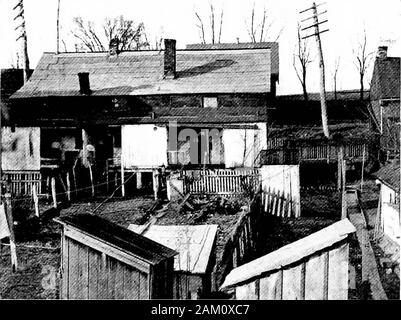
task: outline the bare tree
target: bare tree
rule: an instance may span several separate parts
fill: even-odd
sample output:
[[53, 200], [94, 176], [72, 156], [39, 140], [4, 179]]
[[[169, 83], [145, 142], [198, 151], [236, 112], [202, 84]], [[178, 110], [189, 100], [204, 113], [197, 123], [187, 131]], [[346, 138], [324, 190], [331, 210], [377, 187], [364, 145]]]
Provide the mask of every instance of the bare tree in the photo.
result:
[[18, 52], [14, 55], [16, 56], [11, 56], [9, 62], [11, 68], [14, 69], [19, 69], [20, 67], [20, 54]]
[[[210, 2], [209, 13], [209, 20], [210, 42], [213, 44], [221, 42], [221, 38], [223, 23], [224, 11], [222, 7], [220, 14], [220, 20], [216, 19], [215, 8], [212, 2]], [[206, 33], [207, 29], [205, 25], [204, 20], [199, 13], [195, 11], [195, 15], [197, 22], [196, 26], [199, 30], [199, 34], [200, 40], [203, 45], [207, 43], [206, 37], [207, 39]], [[219, 26], [217, 31], [217, 25]]]
[[72, 32], [73, 36], [83, 45], [83, 47], [92, 52], [108, 50], [111, 39], [115, 39], [118, 44], [118, 51], [148, 49], [150, 45], [146, 39], [144, 24], [142, 23], [135, 25], [133, 21], [125, 18], [122, 15], [115, 18], [107, 18], [102, 26], [104, 36], [100, 36], [102, 34], [92, 21], [85, 21], [80, 17], [75, 17], [73, 20], [75, 28]]
[[335, 60], [333, 74], [334, 93], [334, 99], [337, 100], [337, 84], [338, 74], [340, 63], [340, 57], [337, 57]]
[[366, 29], [365, 31], [364, 29], [362, 42], [359, 43], [357, 49], [353, 49], [353, 54], [355, 55], [355, 59], [354, 63], [356, 68], [357, 68], [359, 74], [360, 90], [360, 99], [363, 100], [364, 98], [364, 86], [365, 76], [367, 71], [370, 66], [373, 59], [373, 52], [367, 52], [367, 38]]
[[293, 58], [293, 66], [295, 70], [297, 76], [302, 86], [303, 92], [304, 101], [308, 101], [308, 96], [306, 83], [308, 66], [313, 60], [311, 58], [309, 43], [306, 39], [302, 39], [301, 32], [301, 26], [298, 22], [297, 31], [297, 39], [296, 52]]
[[[263, 13], [260, 24], [256, 24], [255, 9], [255, 2], [253, 5], [249, 22], [245, 22], [247, 26], [247, 31], [251, 42], [255, 43], [262, 42], [266, 41], [266, 37], [270, 32], [274, 22], [269, 20], [269, 19], [266, 7], [263, 8]], [[274, 40], [274, 42], [278, 40], [281, 34], [283, 29], [281, 29], [278, 33]]]

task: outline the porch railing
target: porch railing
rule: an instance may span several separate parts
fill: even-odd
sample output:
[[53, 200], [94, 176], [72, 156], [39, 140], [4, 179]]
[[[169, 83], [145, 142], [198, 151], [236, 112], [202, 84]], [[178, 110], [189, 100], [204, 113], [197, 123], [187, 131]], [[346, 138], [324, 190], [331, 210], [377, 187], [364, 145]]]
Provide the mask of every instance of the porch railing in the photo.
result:
[[42, 185], [41, 187], [42, 176], [39, 171], [3, 171], [4, 178], [8, 185], [10, 189], [11, 195], [24, 196], [31, 196], [34, 188], [36, 188], [37, 193], [40, 194], [42, 193]]

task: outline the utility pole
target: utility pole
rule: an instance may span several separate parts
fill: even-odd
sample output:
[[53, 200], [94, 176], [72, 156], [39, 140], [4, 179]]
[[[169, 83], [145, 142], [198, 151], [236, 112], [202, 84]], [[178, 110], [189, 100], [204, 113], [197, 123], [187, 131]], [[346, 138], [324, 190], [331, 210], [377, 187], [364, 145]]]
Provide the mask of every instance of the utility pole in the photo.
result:
[[319, 22], [319, 16], [327, 12], [327, 11], [322, 12], [318, 14], [317, 7], [323, 5], [323, 4], [316, 5], [314, 2], [312, 7], [302, 11], [299, 13], [301, 14], [312, 10], [313, 16], [305, 19], [300, 22], [304, 22], [313, 19], [313, 24], [300, 30], [303, 31], [314, 27], [314, 34], [308, 35], [302, 38], [305, 39], [314, 36], [316, 39], [318, 50], [319, 59], [320, 75], [320, 89], [321, 111], [322, 125], [324, 134], [327, 139], [330, 137], [328, 125], [327, 110], [326, 100], [325, 81], [325, 69], [320, 34], [328, 31], [328, 29], [321, 31], [320, 32], [319, 25], [328, 22], [328, 20], [326, 20]]
[[23, 49], [24, 71], [24, 83], [26, 83], [29, 77], [29, 72], [30, 68], [29, 65], [28, 48], [26, 30], [24, 13], [24, 9], [23, 0], [18, 0], [18, 2], [13, 9], [16, 13], [16, 15], [14, 18], [15, 21], [20, 20], [22, 21], [16, 26], [15, 31], [21, 30], [16, 40], [17, 43], [21, 38], [22, 40]]
[[57, 40], [56, 49], [57, 47], [56, 51], [58, 55], [59, 51], [59, 42], [60, 26], [60, 0], [58, 0], [57, 15], [57, 38], [56, 42]]

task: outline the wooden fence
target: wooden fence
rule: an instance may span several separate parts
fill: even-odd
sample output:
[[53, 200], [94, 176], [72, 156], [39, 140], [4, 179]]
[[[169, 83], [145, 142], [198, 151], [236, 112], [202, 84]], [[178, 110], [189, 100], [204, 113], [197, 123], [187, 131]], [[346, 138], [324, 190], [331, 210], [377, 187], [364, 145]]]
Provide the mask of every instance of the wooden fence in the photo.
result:
[[187, 193], [196, 194], [218, 194], [223, 195], [242, 194], [252, 190], [253, 191], [258, 190], [260, 182], [260, 173], [258, 169], [219, 169], [217, 170], [188, 170], [182, 171], [182, 174], [185, 179], [184, 191]]
[[260, 232], [259, 227], [262, 216], [262, 212], [260, 209], [260, 198], [258, 194], [252, 202], [251, 207], [243, 211], [234, 229], [225, 245], [223, 253], [219, 263], [220, 265], [220, 278], [216, 279], [218, 284], [221, 285], [226, 275], [234, 268], [250, 261], [258, 249], [258, 245], [260, 242]]
[[15, 196], [31, 196], [34, 188], [36, 188], [37, 194], [42, 194], [41, 185], [42, 177], [40, 172], [36, 171], [4, 171], [3, 174], [6, 180], [9, 184], [11, 194]]
[[[298, 145], [282, 145], [276, 144], [274, 148], [262, 151], [261, 160], [262, 164], [285, 164], [305, 162], [323, 162], [332, 163], [338, 161], [338, 146], [323, 142], [319, 144], [317, 143], [307, 143], [305, 142]], [[365, 160], [369, 158], [369, 148], [367, 143], [356, 142], [354, 143], [349, 143], [345, 145], [344, 156], [347, 160], [358, 162], [362, 162], [365, 157]]]
[[300, 210], [298, 210], [299, 203], [295, 200], [291, 198], [289, 194], [285, 194], [284, 192], [279, 190], [278, 191], [269, 188], [268, 190], [261, 193], [261, 204], [263, 212], [267, 214], [279, 217], [297, 218], [300, 217]]

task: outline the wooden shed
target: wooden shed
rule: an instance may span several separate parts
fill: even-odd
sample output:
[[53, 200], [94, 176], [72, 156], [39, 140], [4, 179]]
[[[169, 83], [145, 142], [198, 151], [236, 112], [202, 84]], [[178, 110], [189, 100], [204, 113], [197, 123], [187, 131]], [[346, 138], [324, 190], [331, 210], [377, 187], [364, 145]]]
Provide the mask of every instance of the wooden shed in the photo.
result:
[[131, 224], [128, 229], [139, 232], [146, 237], [177, 251], [178, 253], [174, 260], [174, 278], [173, 293], [174, 299], [197, 299], [208, 295], [212, 290], [212, 273], [216, 258], [215, 254], [216, 238], [218, 225], [153, 225], [142, 231], [143, 226]]
[[127, 229], [117, 225], [97, 216], [89, 214], [78, 214], [54, 219], [63, 226], [62, 237], [62, 256], [61, 267], [62, 271], [61, 292], [61, 299], [144, 299], [173, 298], [173, 275], [174, 256], [178, 253], [173, 250]]
[[283, 247], [275, 251], [232, 270], [226, 277], [221, 290], [234, 289], [236, 299], [263, 300], [348, 300], [349, 258], [349, 235], [355, 232], [355, 228], [347, 218], [311, 235]]

